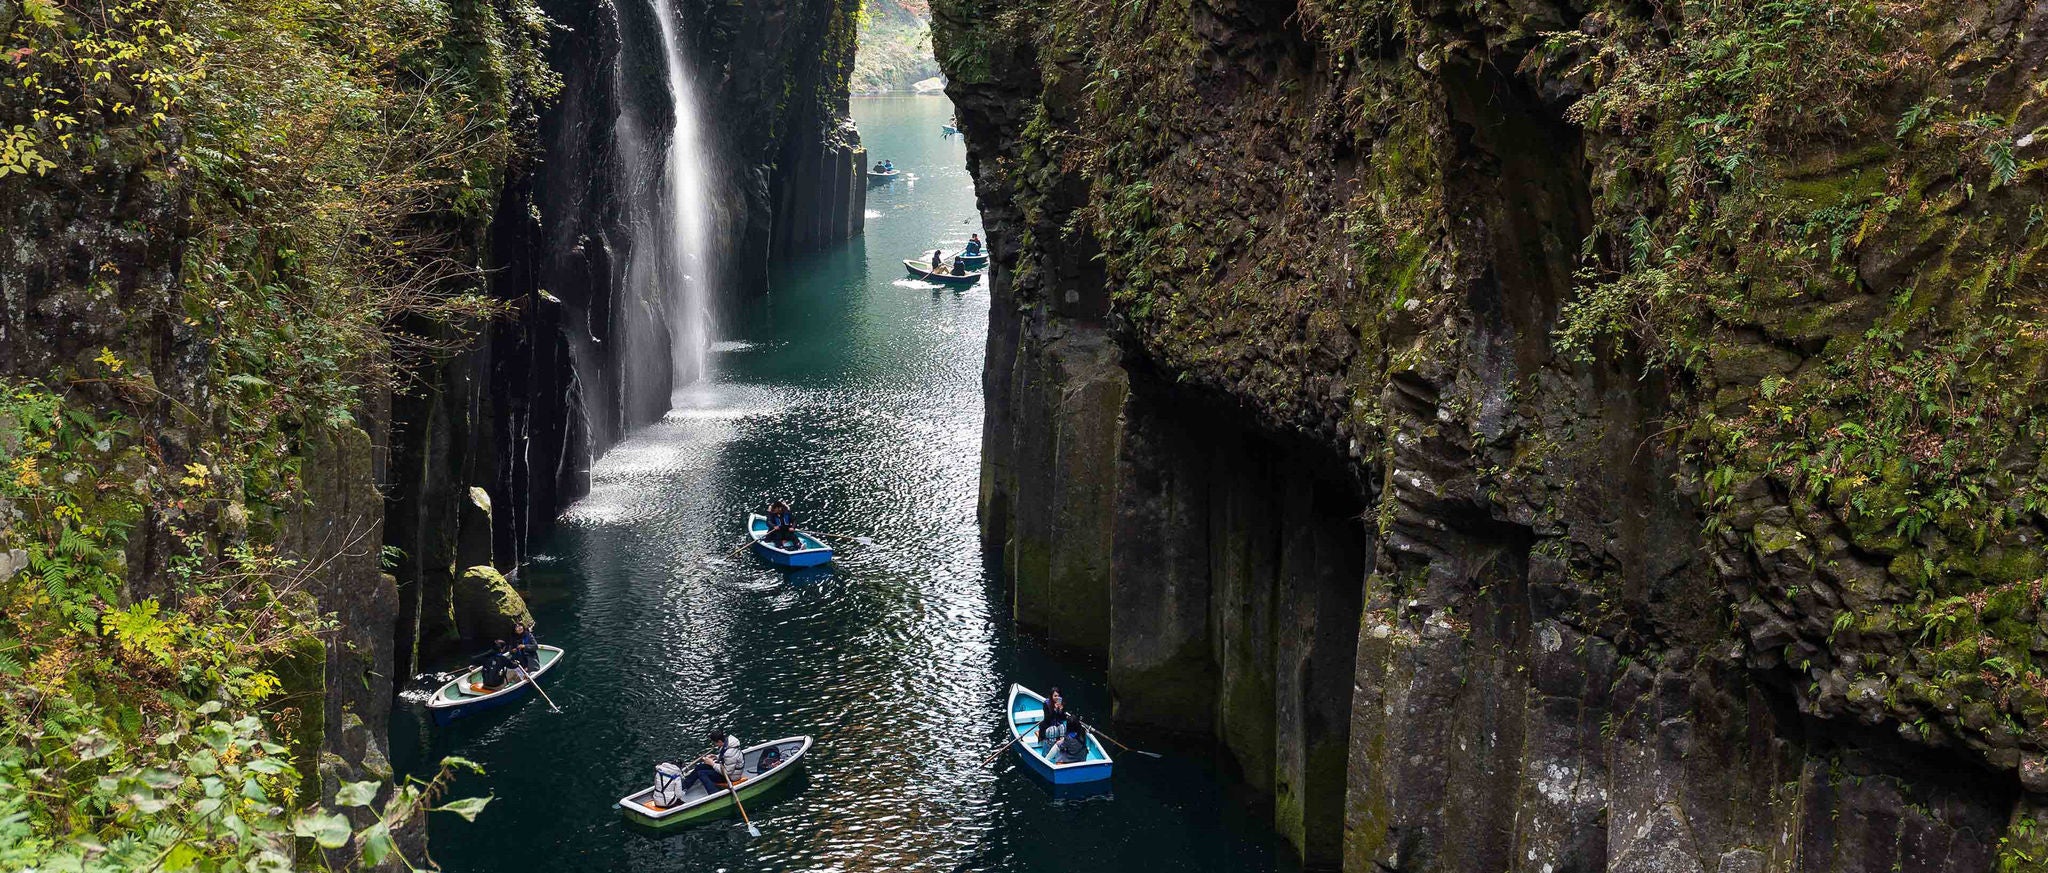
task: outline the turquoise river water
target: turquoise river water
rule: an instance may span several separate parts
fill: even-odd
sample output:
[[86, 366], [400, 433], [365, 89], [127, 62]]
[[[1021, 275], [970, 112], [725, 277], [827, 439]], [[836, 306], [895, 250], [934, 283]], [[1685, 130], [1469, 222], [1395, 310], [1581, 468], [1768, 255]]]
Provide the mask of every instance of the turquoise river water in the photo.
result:
[[[1273, 832], [1202, 755], [1122, 756], [1108, 795], [1057, 799], [1007, 753], [991, 766], [976, 766], [996, 745], [1006, 685], [1061, 686], [1083, 714], [1106, 718], [1110, 700], [1097, 675], [1064, 666], [1011, 629], [993, 561], [982, 556], [975, 521], [982, 408], [980, 382], [989, 300], [987, 288], [939, 289], [906, 278], [900, 260], [941, 244], [951, 251], [979, 226], [961, 140], [940, 137], [952, 108], [942, 97], [857, 97], [852, 109], [873, 156], [894, 159], [912, 178], [870, 190], [865, 238], [778, 268], [770, 296], [722, 316], [709, 377], [686, 392], [665, 420], [638, 433], [600, 460], [590, 496], [570, 509], [521, 574], [545, 642], [567, 647], [567, 658], [544, 682], [561, 715], [536, 698], [439, 728], [402, 702], [392, 728], [399, 769], [419, 774], [450, 753], [483, 763], [489, 775], [461, 779], [458, 792], [496, 795], [474, 824], [438, 815], [431, 833], [433, 858], [450, 871], [1248, 871], [1286, 867]], [[746, 805], [763, 835], [752, 839], [733, 817], [652, 835], [626, 824], [611, 804], [652, 781], [653, 764], [697, 755], [711, 725], [725, 726], [748, 743], [807, 733], [818, 743], [799, 778]], [[768, 495], [793, 497], [803, 527], [864, 538], [828, 567], [789, 575], [732, 552], [742, 541], [742, 513]]]

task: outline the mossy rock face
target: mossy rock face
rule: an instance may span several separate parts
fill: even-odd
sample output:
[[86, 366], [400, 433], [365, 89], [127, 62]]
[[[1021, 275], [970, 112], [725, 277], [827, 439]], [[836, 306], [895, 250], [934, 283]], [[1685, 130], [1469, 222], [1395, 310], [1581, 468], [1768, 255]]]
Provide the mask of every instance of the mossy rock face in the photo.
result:
[[533, 617], [524, 599], [508, 579], [494, 569], [486, 566], [471, 567], [456, 579], [454, 597], [457, 625], [463, 638], [472, 641], [484, 641], [513, 638], [515, 625], [532, 626]]
[[[1614, 742], [1571, 735], [1606, 701], [1502, 701], [1499, 721], [1548, 727], [1558, 755], [1609, 766], [1598, 832], [1634, 865], [1654, 855], [1637, 835], [1692, 833], [1706, 869], [1770, 869], [1787, 861], [1747, 847], [1788, 845], [1809, 826], [1756, 808], [1828, 809], [1847, 785], [1822, 754], [1778, 772], [1783, 796], [1717, 805], [1717, 774], [1741, 746], [1872, 745], [1889, 762], [1868, 767], [1905, 785], [1925, 777], [1914, 757], [1935, 747], [2001, 774], [1967, 799], [1969, 825], [1918, 817], [1898, 795], [1880, 804], [1944, 835], [1991, 832], [1983, 811], [2008, 804], [2017, 749], [2048, 753], [2038, 664], [2048, 664], [2039, 590], [2048, 490], [2038, 434], [2048, 433], [2048, 202], [2042, 195], [2048, 97], [2029, 84], [2048, 78], [2039, 12], [1962, 0], [1880, 5], [1833, 0], [1719, 4], [1535, 3], [1063, 4], [1045, 0], [944, 1], [934, 19], [998, 256], [988, 384], [1032, 387], [990, 394], [991, 432], [1050, 433], [1084, 415], [1059, 408], [1066, 386], [1002, 351], [1078, 332], [1105, 331], [1158, 395], [1229, 409], [1230, 424], [1282, 435], [1345, 462], [1368, 496], [1391, 625], [1526, 609], [1501, 624], [1553, 619], [1643, 664], [1704, 664], [1656, 671], [1667, 713], [1744, 701], [1749, 720], [1695, 736], [1624, 724]], [[1450, 833], [1398, 791], [1359, 801], [1353, 844], [1373, 864], [1427, 867], [1442, 858], [1395, 856]], [[1437, 710], [1385, 715], [1372, 732], [1392, 770], [1421, 739], [1446, 733]], [[1045, 537], [1020, 537], [1018, 589], [1045, 584]], [[1275, 804], [1282, 831], [1305, 836], [1315, 807], [1281, 785]], [[1229, 734], [1265, 707], [1224, 690], [1216, 705]], [[1649, 803], [1631, 782], [1683, 771], [1688, 780]], [[1025, 501], [1004, 522], [1029, 532], [1053, 505]], [[1030, 467], [1019, 440], [991, 442], [992, 463]], [[1626, 770], [1680, 746], [1690, 758]], [[1542, 776], [1506, 774], [1526, 796]], [[1424, 663], [1420, 683], [1459, 667]]]
[[324, 640], [309, 636], [292, 641], [284, 654], [272, 662], [268, 668], [280, 680], [275, 702], [269, 708], [275, 723], [286, 731], [295, 765], [301, 774], [299, 801], [303, 804], [315, 802], [319, 795], [319, 766], [321, 753], [327, 739], [325, 696], [328, 690], [325, 670], [328, 652]]

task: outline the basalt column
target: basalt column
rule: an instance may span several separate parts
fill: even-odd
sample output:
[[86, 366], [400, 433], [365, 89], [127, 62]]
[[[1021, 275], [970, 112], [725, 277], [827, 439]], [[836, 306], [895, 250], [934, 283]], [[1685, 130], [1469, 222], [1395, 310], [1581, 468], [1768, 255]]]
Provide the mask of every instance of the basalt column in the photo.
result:
[[1241, 415], [1219, 401], [1173, 392], [1141, 377], [1124, 408], [1116, 502], [1109, 671], [1119, 724], [1187, 737], [1214, 735], [1274, 815], [1279, 828], [1312, 867], [1335, 867], [1341, 853], [1358, 615], [1373, 545], [1361, 520], [1360, 486], [1335, 459], [1232, 423]]

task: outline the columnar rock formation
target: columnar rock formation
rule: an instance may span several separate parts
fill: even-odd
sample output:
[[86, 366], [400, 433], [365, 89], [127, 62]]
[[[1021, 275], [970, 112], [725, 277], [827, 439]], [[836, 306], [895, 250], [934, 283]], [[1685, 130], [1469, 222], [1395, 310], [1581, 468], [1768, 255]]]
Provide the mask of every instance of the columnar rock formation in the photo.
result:
[[1256, 789], [1308, 867], [1354, 871], [1844, 871], [2041, 869], [2036, 812], [2047, 793], [2041, 590], [2044, 264], [2042, 10], [2022, 2], [1794, 3], [1056, 2], [934, 3], [936, 30], [994, 252], [981, 517], [1020, 624], [1106, 665], [1120, 723], [1212, 741]]

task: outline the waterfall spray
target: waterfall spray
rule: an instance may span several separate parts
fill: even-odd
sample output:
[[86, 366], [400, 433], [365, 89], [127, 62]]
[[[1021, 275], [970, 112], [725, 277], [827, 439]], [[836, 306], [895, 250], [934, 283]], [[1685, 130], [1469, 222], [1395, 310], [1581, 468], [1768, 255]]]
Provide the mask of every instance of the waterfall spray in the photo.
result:
[[694, 94], [679, 23], [670, 0], [649, 0], [659, 39], [658, 45], [642, 44], [644, 52], [658, 52], [667, 97], [668, 129], [662, 132], [639, 113], [620, 119], [619, 136], [632, 179], [629, 209], [631, 238], [625, 260], [623, 298], [615, 323], [624, 345], [617, 351], [622, 375], [616, 398], [626, 430], [656, 420], [678, 403], [683, 391], [704, 377], [711, 339], [711, 304], [719, 269], [716, 247], [720, 220], [712, 187], [713, 159], [704, 141], [701, 110]]
[[699, 108], [685, 64], [679, 29], [669, 0], [652, 0], [659, 25], [674, 116], [665, 158], [664, 175], [669, 223], [664, 241], [669, 269], [672, 389], [678, 391], [705, 375], [711, 328], [710, 287], [715, 268], [710, 243], [715, 218], [706, 182], [708, 155], [702, 144]]

